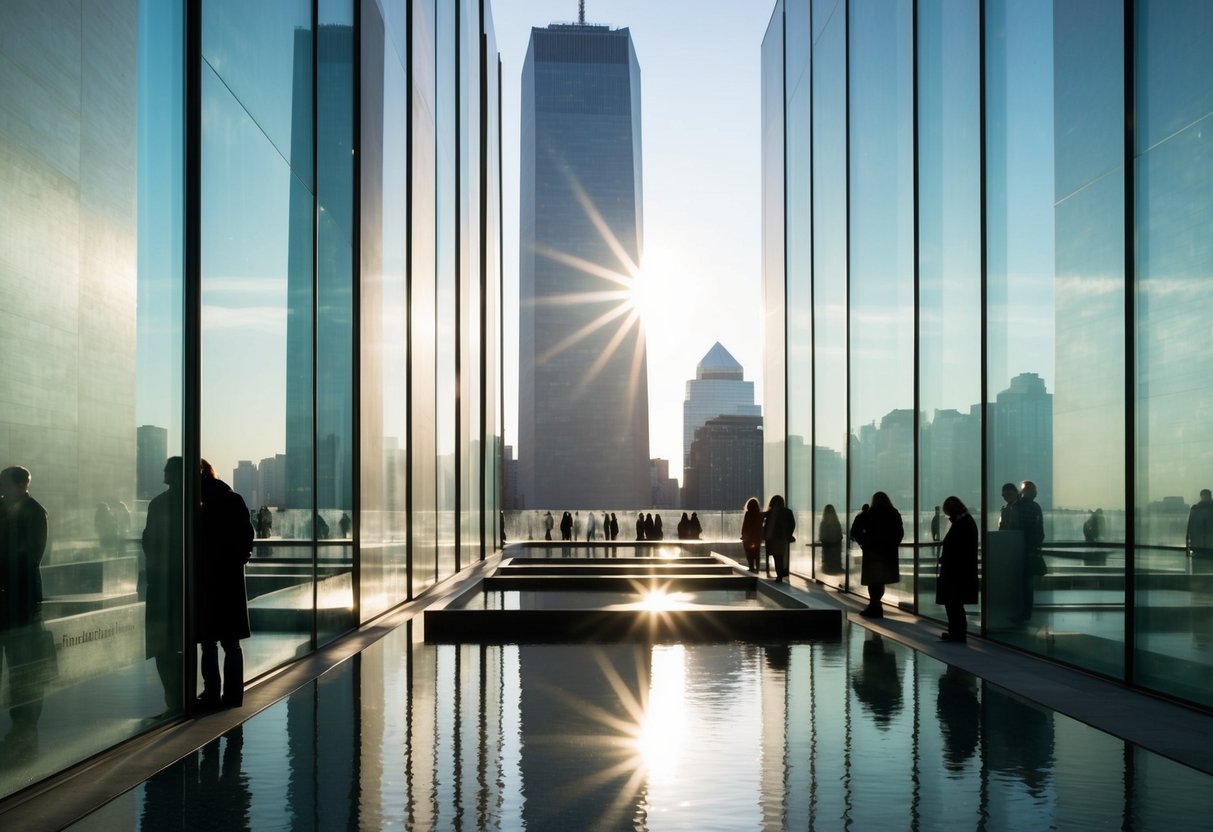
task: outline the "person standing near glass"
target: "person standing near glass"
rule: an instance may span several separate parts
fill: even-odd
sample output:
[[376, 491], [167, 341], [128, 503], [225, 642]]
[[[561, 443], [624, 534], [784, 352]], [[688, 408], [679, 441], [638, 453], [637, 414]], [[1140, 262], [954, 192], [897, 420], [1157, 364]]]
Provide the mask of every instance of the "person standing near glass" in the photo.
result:
[[938, 574], [936, 590], [936, 602], [945, 608], [949, 628], [941, 634], [941, 640], [964, 643], [967, 637], [967, 620], [964, 609], [965, 604], [978, 603], [979, 585], [977, 557], [978, 549], [978, 529], [966, 506], [958, 497], [950, 496], [943, 502], [943, 510], [950, 521], [950, 527], [942, 542], [938, 564]]
[[[209, 462], [201, 460], [201, 508], [198, 525], [197, 563], [195, 570], [195, 637], [201, 648], [201, 671], [203, 690], [197, 701], [198, 708], [239, 707], [243, 700], [243, 657], [240, 641], [251, 636], [244, 569], [251, 556], [254, 534], [243, 498], [217, 477]], [[224, 652], [223, 672], [221, 677], [218, 659], [218, 648], [221, 644]]]
[[795, 520], [793, 512], [787, 508], [784, 498], [780, 495], [774, 495], [770, 500], [764, 519], [763, 536], [766, 543], [768, 557], [774, 558], [776, 570], [776, 582], [782, 582], [789, 574], [789, 554], [790, 544], [794, 542]]
[[1208, 489], [1202, 489], [1199, 494], [1199, 501], [1191, 507], [1186, 532], [1186, 547], [1189, 555], [1195, 558], [1206, 558], [1213, 557], [1213, 493]]
[[167, 459], [163, 472], [163, 481], [169, 487], [149, 501], [142, 541], [146, 564], [145, 635], [145, 657], [153, 659], [163, 688], [166, 708], [163, 717], [181, 707], [181, 602], [183, 523], [182, 458], [175, 456]]
[[822, 547], [822, 570], [827, 574], [836, 575], [842, 573], [842, 544], [843, 536], [841, 523], [833, 504], [828, 504], [824, 506], [822, 518], [819, 527], [819, 541]]
[[861, 568], [861, 584], [867, 586], [869, 591], [869, 604], [859, 615], [869, 618], [883, 618], [882, 600], [887, 583], [899, 583], [898, 547], [904, 535], [904, 528], [901, 516], [885, 492], [880, 491], [873, 494], [860, 542], [863, 552], [863, 560]]
[[1043, 514], [1039, 504], [1035, 502], [1037, 487], [1033, 481], [1025, 480], [1021, 482], [1019, 497], [1012, 505], [1015, 521], [1015, 528], [1022, 530], [1024, 537], [1024, 560], [1021, 610], [1012, 620], [1013, 624], [1021, 625], [1026, 624], [1033, 616], [1035, 586], [1039, 578], [1047, 574], [1047, 567], [1041, 551], [1044, 539]]
[[[763, 537], [763, 515], [759, 501], [752, 497], [745, 503], [741, 532], [741, 539], [748, 566], [749, 571], [756, 573], [758, 568]], [[682, 517], [687, 518], [685, 512]]]

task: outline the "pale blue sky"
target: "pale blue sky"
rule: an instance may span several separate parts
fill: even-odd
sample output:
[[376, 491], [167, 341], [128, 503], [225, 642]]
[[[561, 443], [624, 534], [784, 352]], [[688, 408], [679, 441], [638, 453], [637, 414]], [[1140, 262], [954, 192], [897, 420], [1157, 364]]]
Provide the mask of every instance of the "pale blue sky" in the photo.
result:
[[[587, 0], [587, 22], [630, 28], [641, 69], [642, 93], [645, 267], [660, 276], [651, 288], [652, 308], [647, 315], [651, 455], [672, 460], [671, 475], [682, 455], [682, 405], [685, 381], [693, 376], [696, 364], [718, 339], [744, 366], [747, 379], [754, 379], [761, 404], [762, 338], [761, 249], [760, 46], [773, 3], [723, 0]], [[517, 436], [517, 343], [520, 75], [532, 27], [576, 20], [577, 0], [493, 0], [493, 17], [503, 65], [503, 163], [506, 326], [505, 333], [506, 443], [515, 445]]]

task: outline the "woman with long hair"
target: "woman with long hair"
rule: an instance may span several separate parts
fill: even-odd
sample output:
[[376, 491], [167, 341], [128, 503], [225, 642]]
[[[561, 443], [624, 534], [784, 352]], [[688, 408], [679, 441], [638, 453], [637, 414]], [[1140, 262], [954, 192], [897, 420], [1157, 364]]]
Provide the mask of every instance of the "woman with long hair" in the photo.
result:
[[861, 568], [861, 584], [867, 586], [869, 591], [869, 605], [859, 615], [870, 618], [883, 618], [882, 600], [886, 584], [899, 582], [898, 546], [904, 535], [904, 529], [901, 516], [885, 492], [879, 491], [873, 495], [866, 518], [862, 543], [863, 557]]
[[741, 539], [747, 562], [749, 571], [756, 573], [760, 560], [760, 554], [763, 537], [763, 515], [759, 501], [752, 497], [745, 503], [741, 532]]

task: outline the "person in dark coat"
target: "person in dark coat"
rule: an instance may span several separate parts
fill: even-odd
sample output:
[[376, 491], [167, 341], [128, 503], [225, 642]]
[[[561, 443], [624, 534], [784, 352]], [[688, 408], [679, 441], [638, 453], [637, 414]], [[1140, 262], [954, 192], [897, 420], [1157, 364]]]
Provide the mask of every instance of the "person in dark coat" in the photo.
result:
[[0, 744], [0, 758], [13, 762], [25, 761], [37, 753], [37, 724], [42, 711], [42, 696], [47, 674], [41, 664], [53, 660], [41, 653], [46, 648], [41, 621], [42, 587], [40, 567], [48, 542], [47, 512], [28, 491], [32, 477], [29, 470], [19, 465], [0, 470], [0, 622], [0, 658], [7, 667], [10, 732]]
[[1189, 555], [1195, 558], [1206, 558], [1213, 557], [1213, 493], [1208, 489], [1202, 489], [1199, 494], [1199, 501], [1191, 507], [1186, 530], [1186, 544]]
[[1041, 550], [1044, 541], [1043, 513], [1036, 500], [1037, 488], [1034, 482], [1026, 480], [1021, 482], [1019, 499], [1012, 504], [1015, 528], [1020, 529], [1024, 537], [1024, 550], [1022, 584], [1022, 604], [1018, 614], [1011, 620], [1016, 624], [1026, 624], [1033, 615], [1035, 587], [1039, 578], [1048, 572]]
[[554, 524], [554, 519], [550, 511], [546, 512], [543, 518], [543, 525], [545, 533], [544, 539], [548, 541], [552, 541], [552, 531]]
[[664, 534], [662, 520], [660, 514], [656, 514], [654, 517], [654, 531], [656, 540], [664, 540]]
[[795, 517], [792, 511], [786, 507], [784, 499], [781, 495], [774, 495], [770, 500], [764, 517], [763, 536], [766, 546], [767, 555], [775, 560], [776, 574], [776, 582], [782, 582], [789, 574], [789, 556], [790, 544], [794, 541]]
[[617, 539], [619, 529], [619, 525], [616, 514], [613, 511], [610, 516], [610, 539], [613, 541]]
[[571, 541], [573, 534], [573, 522], [572, 515], [567, 511], [563, 513], [560, 525], [561, 537], [562, 541]]
[[166, 714], [182, 707], [181, 603], [183, 524], [182, 457], [174, 456], [166, 461], [163, 474], [168, 489], [155, 496], [148, 504], [145, 528], [142, 535], [142, 546], [145, 557], [146, 590], [145, 609], [145, 656], [154, 660], [164, 692]]
[[898, 546], [904, 535], [902, 518], [885, 492], [876, 492], [873, 496], [860, 534], [863, 553], [860, 584], [867, 586], [869, 591], [869, 604], [859, 615], [870, 618], [883, 618], [882, 600], [886, 584], [899, 582]]
[[866, 536], [868, 516], [870, 509], [870, 504], [864, 503], [853, 521], [849, 531], [849, 537], [852, 542], [859, 547], [860, 553], [861, 565], [863, 559]]
[[[251, 557], [254, 534], [243, 498], [215, 476], [214, 468], [205, 460], [201, 460], [201, 505], [198, 521], [197, 560], [195, 568], [195, 637], [201, 648], [201, 671], [203, 690], [197, 703], [199, 708], [240, 707], [243, 699], [243, 656], [239, 641], [251, 635], [245, 582], [244, 567]], [[221, 679], [217, 649], [221, 644], [224, 652], [223, 674]]]
[[761, 547], [763, 540], [763, 515], [759, 501], [752, 497], [745, 504], [741, 530], [741, 539], [750, 572], [757, 572], [761, 557]]
[[936, 602], [944, 606], [948, 621], [948, 629], [941, 634], [942, 640], [964, 643], [967, 636], [967, 622], [964, 605], [978, 603], [979, 585], [978, 580], [978, 529], [966, 506], [958, 497], [950, 496], [943, 502], [943, 510], [950, 521], [950, 527], [943, 540], [938, 561], [938, 575], [936, 589]]
[[640, 541], [645, 539], [645, 529], [644, 514], [639, 512], [636, 523], [636, 540]]
[[677, 536], [679, 540], [683, 540], [688, 539], [689, 519], [688, 514], [684, 511], [681, 516], [676, 528], [677, 532]]
[[652, 514], [649, 513], [645, 515], [643, 523], [643, 529], [644, 539], [652, 541], [658, 539], [656, 535], [656, 530]]
[[688, 531], [689, 539], [698, 540], [702, 538], [702, 526], [699, 518], [696, 512], [692, 512], [688, 522]]
[[819, 541], [822, 547], [822, 571], [827, 574], [837, 575], [842, 573], [842, 545], [843, 535], [841, 523], [835, 508], [832, 504], [828, 504], [824, 507], [821, 521], [819, 525]]

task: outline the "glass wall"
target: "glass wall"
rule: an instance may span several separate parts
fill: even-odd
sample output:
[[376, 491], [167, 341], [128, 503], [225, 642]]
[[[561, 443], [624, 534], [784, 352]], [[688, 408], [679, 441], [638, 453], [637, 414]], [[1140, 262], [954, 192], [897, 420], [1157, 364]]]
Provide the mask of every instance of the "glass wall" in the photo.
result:
[[457, 460], [457, 405], [458, 273], [463, 257], [460, 221], [461, 202], [457, 188], [459, 177], [457, 153], [459, 144], [457, 112], [460, 107], [457, 69], [459, 57], [456, 4], [439, 2], [436, 7], [435, 58], [435, 119], [436, 185], [434, 194], [436, 226], [436, 336], [434, 340], [436, 364], [435, 382], [436, 508], [438, 579], [454, 574], [456, 564], [458, 479]]
[[764, 490], [769, 496], [786, 492], [786, 400], [785, 280], [784, 179], [784, 0], [777, 0], [762, 46], [763, 245], [764, 344], [764, 422], [763, 467]]
[[975, 1], [918, 0], [918, 429], [919, 549], [918, 612], [942, 619], [945, 615], [935, 598], [938, 546], [950, 527], [941, 505], [947, 496], [959, 496], [975, 518], [981, 517], [981, 264], [980, 49], [979, 4]]
[[1137, 104], [1137, 133], [1133, 153], [1137, 244], [1135, 263], [1135, 459], [1136, 546], [1133, 602], [1136, 606], [1134, 676], [1141, 684], [1206, 705], [1213, 705], [1213, 607], [1209, 603], [1210, 575], [1213, 571], [1213, 508], [1206, 490], [1213, 489], [1213, 397], [1206, 351], [1213, 302], [1205, 285], [1213, 271], [1213, 131], [1213, 69], [1205, 58], [1213, 33], [1213, 9], [1203, 2], [1135, 3], [1135, 93]]
[[130, 3], [104, 11], [91, 5], [0, 5], [0, 110], [0, 443], [0, 691], [0, 798], [182, 712], [180, 577], [182, 570], [182, 490], [168, 459], [182, 453], [184, 53], [182, 13], [170, 5]]
[[812, 132], [813, 318], [813, 393], [814, 523], [801, 534], [815, 542], [815, 574], [818, 580], [837, 586], [845, 584], [847, 526], [846, 471], [848, 426], [847, 335], [847, 25], [845, 0], [814, 0], [812, 11]]
[[811, 123], [811, 75], [809, 57], [810, 0], [785, 0], [785, 138], [788, 147], [785, 154], [786, 304], [786, 359], [788, 368], [796, 368], [786, 376], [786, 415], [787, 447], [786, 496], [788, 507], [794, 510], [799, 533], [790, 553], [790, 568], [803, 573], [812, 572], [812, 445], [813, 429], [812, 392], [812, 252], [810, 127]]
[[[1052, 3], [992, 3], [986, 5], [987, 85], [987, 479], [991, 504], [986, 507], [988, 598], [987, 628], [1009, 642], [1116, 675], [1123, 674], [1124, 603], [1124, 262], [1123, 15], [1109, 12], [1108, 5], [1073, 1]], [[1020, 496], [1009, 505], [1000, 498], [1004, 484], [1020, 485]]]
[[[849, 220], [850, 508], [853, 515], [879, 491], [887, 494], [902, 517], [905, 544], [914, 540], [915, 285], [913, 118], [913, 6], [908, 0], [851, 0], [848, 13], [849, 177]], [[889, 582], [885, 600], [892, 603], [913, 600], [912, 549], [902, 548], [901, 582]], [[864, 581], [862, 550], [856, 549], [850, 564], [850, 585], [854, 590], [862, 583], [879, 583], [880, 573], [871, 572]]]

